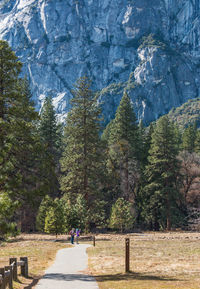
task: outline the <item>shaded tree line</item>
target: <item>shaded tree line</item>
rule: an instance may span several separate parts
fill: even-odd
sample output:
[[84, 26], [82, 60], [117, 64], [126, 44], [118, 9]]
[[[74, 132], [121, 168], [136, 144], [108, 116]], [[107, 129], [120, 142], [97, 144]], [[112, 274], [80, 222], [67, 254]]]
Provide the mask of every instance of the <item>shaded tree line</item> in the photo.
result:
[[194, 188], [198, 183], [200, 163], [199, 155], [200, 149], [200, 133], [195, 125], [191, 125], [182, 131], [166, 116], [161, 117], [158, 121], [145, 128], [141, 121], [138, 125], [131, 101], [126, 90], [124, 93], [113, 120], [104, 129], [100, 102], [98, 104], [98, 96], [91, 90], [91, 81], [85, 77], [80, 78], [75, 85], [71, 102], [71, 109], [68, 114], [64, 125], [58, 124], [51, 96], [46, 97], [40, 116], [35, 110], [27, 80], [20, 77], [21, 64], [13, 52], [5, 41], [0, 41], [0, 234], [3, 235], [16, 232], [16, 228], [23, 230], [35, 230], [35, 223], [40, 231], [57, 234], [69, 231], [71, 227], [77, 227], [87, 231], [100, 227], [118, 229], [122, 231], [137, 228], [159, 230], [187, 226], [188, 206], [199, 206], [199, 194]]
[[[161, 230], [187, 226], [188, 206], [198, 206], [196, 199], [191, 193], [192, 186], [199, 181], [199, 150], [200, 134], [195, 124], [189, 126], [182, 131], [166, 116], [161, 117], [157, 122], [153, 123], [147, 128], [143, 127], [141, 121], [138, 125], [132, 104], [127, 92], [125, 91], [113, 120], [103, 129], [102, 124], [102, 116], [97, 95], [91, 91], [91, 82], [85, 76], [77, 81], [73, 92], [72, 107], [68, 114], [64, 128], [62, 155], [60, 161], [60, 201], [68, 204], [63, 223], [66, 232], [73, 226], [80, 224], [83, 230], [90, 230], [96, 227], [100, 227], [118, 229], [122, 231], [137, 228], [157, 230]], [[54, 226], [45, 227], [49, 217], [47, 213], [43, 218], [43, 230], [49, 232], [55, 230]], [[81, 208], [86, 213], [77, 214], [77, 207]], [[79, 199], [79, 206], [76, 204]], [[63, 232], [62, 227], [59, 232]], [[66, 221], [71, 218], [70, 222]]]
[[[43, 130], [45, 124], [48, 131], [48, 126], [45, 122], [45, 113], [44, 111], [42, 120], [35, 110], [27, 78], [20, 77], [22, 65], [14, 53], [5, 41], [0, 41], [0, 236], [2, 237], [8, 234], [14, 233], [18, 230], [34, 230], [35, 228], [33, 220], [42, 198], [46, 194], [52, 195], [59, 190], [57, 178], [58, 174], [58, 157], [59, 151], [58, 146], [54, 146], [56, 151], [52, 152], [51, 142], [45, 134]], [[53, 110], [53, 114], [48, 113], [48, 123], [53, 122], [53, 129], [59, 130]], [[49, 135], [52, 139], [56, 137], [56, 145], [59, 141], [59, 132], [49, 131]], [[50, 98], [47, 98], [46, 103], [52, 103]]]

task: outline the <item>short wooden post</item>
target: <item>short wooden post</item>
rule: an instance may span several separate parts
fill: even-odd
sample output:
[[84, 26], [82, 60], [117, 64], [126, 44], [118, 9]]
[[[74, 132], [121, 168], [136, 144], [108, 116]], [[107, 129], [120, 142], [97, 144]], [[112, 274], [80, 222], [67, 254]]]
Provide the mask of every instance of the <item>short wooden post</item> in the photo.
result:
[[5, 268], [0, 268], [0, 276], [1, 274], [3, 279], [2, 282], [0, 284], [0, 289], [5, 289], [6, 288], [5, 277]]
[[96, 239], [95, 241], [95, 236], [93, 236], [93, 245], [95, 248], [95, 243]]
[[125, 240], [125, 272], [129, 272], [130, 270], [130, 240], [131, 239], [127, 238]]
[[13, 289], [13, 277], [12, 270], [12, 266], [5, 266], [5, 270], [8, 271], [10, 271], [10, 274], [8, 278], [8, 283], [7, 284], [9, 285], [9, 289]]
[[17, 281], [17, 258], [11, 258], [10, 257], [9, 262], [10, 265], [14, 263], [14, 265], [12, 269], [13, 279], [15, 281]]
[[20, 261], [24, 261], [24, 265], [21, 266], [21, 275], [27, 278], [28, 276], [28, 258], [26, 257], [20, 257]]

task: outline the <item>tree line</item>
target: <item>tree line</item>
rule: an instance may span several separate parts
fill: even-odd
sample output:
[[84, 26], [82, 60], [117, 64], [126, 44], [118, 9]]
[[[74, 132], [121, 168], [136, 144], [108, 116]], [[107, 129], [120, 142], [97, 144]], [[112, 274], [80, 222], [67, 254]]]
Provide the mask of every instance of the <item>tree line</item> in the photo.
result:
[[191, 125], [182, 130], [166, 116], [161, 117], [158, 121], [147, 127], [137, 122], [133, 107], [127, 91], [125, 91], [113, 119], [105, 128], [98, 96], [91, 90], [91, 81], [86, 77], [79, 78], [72, 92], [71, 109], [66, 118], [64, 125], [58, 123], [51, 96], [46, 97], [40, 116], [35, 110], [27, 79], [20, 76], [22, 65], [14, 53], [5, 41], [0, 41], [0, 232], [2, 236], [8, 234], [15, 234], [18, 227], [22, 230], [36, 230], [57, 234], [67, 232], [73, 227], [78, 227], [86, 231], [96, 228], [110, 228], [124, 231], [136, 228], [158, 230], [186, 226], [188, 219], [188, 207], [193, 206], [198, 206], [199, 198], [197, 190], [200, 164], [200, 133], [195, 125]]

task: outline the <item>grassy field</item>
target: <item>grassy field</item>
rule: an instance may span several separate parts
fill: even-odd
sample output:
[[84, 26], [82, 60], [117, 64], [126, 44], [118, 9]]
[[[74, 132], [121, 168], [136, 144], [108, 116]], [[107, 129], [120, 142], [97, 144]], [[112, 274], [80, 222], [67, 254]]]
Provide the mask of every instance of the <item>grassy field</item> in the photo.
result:
[[[100, 289], [188, 289], [195, 289], [200, 288], [200, 233], [145, 233], [143, 234], [115, 235], [97, 236], [96, 247], [88, 249], [89, 257], [89, 272], [94, 275], [98, 282]], [[125, 248], [125, 237], [130, 237], [131, 248], [130, 250], [131, 258], [130, 267], [131, 273], [124, 274], [125, 268], [124, 262]]]
[[[100, 289], [195, 289], [200, 288], [200, 233], [145, 233], [143, 234], [115, 235], [98, 235], [96, 238], [96, 247], [92, 247], [88, 249], [89, 259], [89, 273], [93, 274], [98, 282]], [[66, 236], [59, 236], [57, 242], [55, 242], [55, 236], [41, 235], [29, 235], [23, 234], [7, 243], [1, 243], [0, 248], [0, 267], [7, 265], [10, 257], [18, 257], [27, 256], [29, 261], [29, 278], [26, 279], [19, 276], [19, 282], [14, 282], [14, 289], [29, 289], [33, 288], [37, 281], [43, 274], [44, 270], [53, 262], [57, 251], [62, 248], [66, 247]], [[124, 274], [125, 268], [124, 260], [125, 250], [125, 238], [129, 236], [131, 247], [130, 267], [131, 273]], [[85, 240], [84, 242], [91, 243], [93, 242]]]
[[7, 243], [0, 243], [0, 267], [4, 267], [4, 266], [8, 265], [10, 257], [17, 257], [19, 261], [19, 257], [27, 256], [29, 264], [29, 277], [30, 278], [26, 279], [21, 276], [18, 277], [18, 282], [14, 282], [14, 289], [20, 289], [24, 288], [28, 289], [32, 288], [36, 284], [38, 279], [43, 275], [44, 271], [54, 260], [57, 251], [62, 248], [66, 247], [66, 236], [59, 236], [59, 242], [55, 242], [55, 236], [39, 235], [35, 235], [37, 234], [32, 235], [22, 234], [18, 238], [11, 240]]

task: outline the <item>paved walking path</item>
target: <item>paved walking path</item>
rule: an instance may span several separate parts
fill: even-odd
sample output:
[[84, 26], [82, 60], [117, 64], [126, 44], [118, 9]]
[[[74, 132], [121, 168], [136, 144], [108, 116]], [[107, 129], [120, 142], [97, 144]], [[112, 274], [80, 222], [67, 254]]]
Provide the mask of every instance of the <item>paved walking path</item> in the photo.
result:
[[43, 277], [39, 282], [35, 289], [99, 289], [94, 277], [87, 275], [82, 272], [83, 270], [87, 269], [88, 258], [86, 253], [86, 249], [91, 245], [83, 244], [78, 244], [71, 248], [67, 248], [59, 250], [56, 257], [54, 264], [49, 268], [45, 271], [45, 275]]

